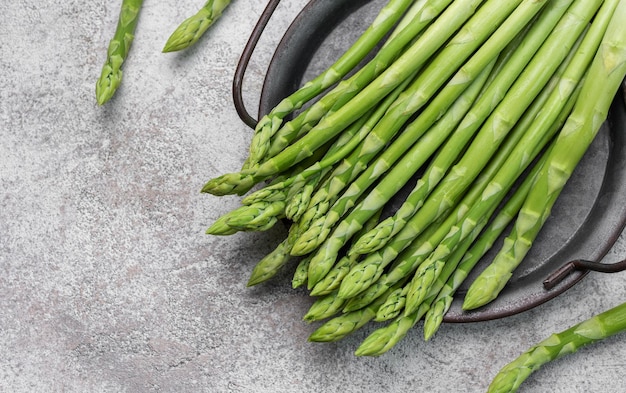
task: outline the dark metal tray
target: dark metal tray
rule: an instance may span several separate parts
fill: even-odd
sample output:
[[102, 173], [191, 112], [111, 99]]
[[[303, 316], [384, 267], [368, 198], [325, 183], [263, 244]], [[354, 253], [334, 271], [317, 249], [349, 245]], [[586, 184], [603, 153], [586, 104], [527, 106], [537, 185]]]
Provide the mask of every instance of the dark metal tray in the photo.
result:
[[[470, 312], [461, 311], [462, 299], [469, 283], [492, 259], [501, 244], [496, 242], [493, 250], [484, 257], [459, 291], [451, 308], [445, 317], [444, 322], [472, 322], [506, 317], [535, 307], [561, 294], [584, 278], [590, 269], [609, 272], [622, 270], [625, 264], [603, 265], [591, 263], [570, 264], [566, 273], [548, 289], [543, 281], [569, 261], [578, 260], [600, 262], [620, 235], [626, 222], [626, 121], [625, 88], [620, 91], [613, 104], [609, 118], [576, 170], [556, 204], [549, 219], [526, 258], [497, 299], [483, 308]], [[268, 112], [283, 98], [330, 65], [365, 29], [386, 1], [380, 0], [312, 0], [293, 21], [277, 47], [266, 74], [259, 106], [259, 117]], [[245, 109], [241, 92], [244, 73], [258, 39], [279, 1], [271, 0], [254, 31], [238, 65], [233, 87], [235, 105], [242, 120], [253, 128], [256, 121]]]

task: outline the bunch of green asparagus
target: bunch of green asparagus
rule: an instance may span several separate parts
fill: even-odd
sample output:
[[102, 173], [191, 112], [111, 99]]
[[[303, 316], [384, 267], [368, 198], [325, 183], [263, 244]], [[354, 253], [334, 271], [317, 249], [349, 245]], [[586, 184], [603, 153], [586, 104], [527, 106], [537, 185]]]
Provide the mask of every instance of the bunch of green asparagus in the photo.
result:
[[[286, 238], [254, 267], [248, 285], [263, 283], [293, 260], [293, 288], [305, 286], [316, 300], [304, 317], [306, 321], [325, 321], [309, 338], [313, 341], [337, 341], [373, 320], [382, 324], [355, 350], [357, 355], [379, 355], [391, 349], [423, 317], [426, 340], [436, 332], [456, 292], [470, 272], [509, 226], [513, 227], [496, 257], [471, 285], [462, 305], [466, 311], [480, 307], [496, 298], [526, 254], [546, 220], [560, 192], [606, 118], [611, 103], [626, 73], [626, 27], [618, 22], [626, 19], [626, 0], [389, 0], [364, 33], [333, 65], [286, 98], [259, 121], [251, 141], [249, 154], [240, 170], [209, 180], [201, 191], [214, 195], [243, 194], [242, 205], [217, 219], [206, 233], [226, 236], [242, 231], [265, 231], [282, 221], [290, 225]], [[397, 210], [390, 207], [402, 188], [416, 182]]]
[[[98, 105], [103, 105], [111, 99], [122, 82], [122, 65], [126, 60], [129, 54], [131, 45], [134, 37], [143, 0], [122, 0], [117, 26], [113, 37], [109, 43], [106, 60], [102, 68], [101, 74], [96, 83], [96, 97]], [[222, 14], [225, 8], [230, 4], [231, 0], [207, 0], [200, 10], [195, 14], [184, 20], [175, 30], [166, 42], [163, 52], [170, 52], [183, 50], [195, 44]]]

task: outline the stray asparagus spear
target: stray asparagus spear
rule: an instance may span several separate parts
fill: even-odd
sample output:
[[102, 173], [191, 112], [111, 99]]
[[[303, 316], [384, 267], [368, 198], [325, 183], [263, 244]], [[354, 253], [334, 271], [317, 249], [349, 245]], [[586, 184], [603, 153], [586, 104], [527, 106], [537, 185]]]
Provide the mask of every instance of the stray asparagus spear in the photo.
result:
[[552, 335], [529, 349], [499, 371], [488, 388], [488, 393], [495, 393], [516, 392], [521, 384], [525, 380], [535, 371], [545, 364], [568, 354], [575, 352], [582, 347], [622, 332], [626, 329], [626, 302], [611, 309], [593, 317], [562, 332]]
[[114, 36], [110, 42], [107, 52], [107, 58], [102, 68], [101, 75], [96, 84], [96, 98], [99, 105], [103, 105], [112, 98], [120, 84], [122, 79], [122, 74], [121, 66], [128, 56], [131, 45], [134, 38], [134, 33], [137, 25], [139, 13], [144, 0], [123, 0], [120, 12], [117, 27]]
[[195, 44], [202, 36], [215, 22], [222, 14], [224, 10], [231, 2], [231, 0], [208, 0], [204, 5], [197, 13], [183, 21], [170, 36], [163, 49], [163, 52], [171, 52], [183, 50]]

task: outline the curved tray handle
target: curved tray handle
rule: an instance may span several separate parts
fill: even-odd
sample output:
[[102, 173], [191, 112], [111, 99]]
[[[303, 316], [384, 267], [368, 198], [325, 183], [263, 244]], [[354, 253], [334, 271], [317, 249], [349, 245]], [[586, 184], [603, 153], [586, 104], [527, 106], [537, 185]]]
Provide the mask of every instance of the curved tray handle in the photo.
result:
[[583, 271], [592, 271], [606, 273], [616, 273], [626, 270], [626, 260], [610, 264], [605, 264], [603, 263], [585, 260], [575, 260], [567, 263], [562, 266], [545, 279], [543, 283], [545, 289], [550, 290], [574, 271], [578, 270]]
[[234, 104], [237, 112], [242, 121], [251, 128], [254, 129], [258, 121], [247, 110], [243, 99], [242, 88], [244, 76], [251, 57], [262, 34], [269, 21], [280, 1], [281, 0], [270, 0], [267, 5], [254, 28], [237, 65], [233, 82], [233, 94]]

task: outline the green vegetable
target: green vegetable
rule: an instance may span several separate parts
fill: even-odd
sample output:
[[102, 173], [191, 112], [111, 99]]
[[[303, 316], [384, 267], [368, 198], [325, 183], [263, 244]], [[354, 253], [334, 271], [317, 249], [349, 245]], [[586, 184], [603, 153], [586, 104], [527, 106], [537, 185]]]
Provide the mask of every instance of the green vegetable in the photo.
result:
[[[551, 336], [530, 348], [514, 360], [502, 368], [494, 378], [488, 389], [488, 393], [495, 393], [516, 392], [522, 383], [535, 371], [545, 364], [561, 357], [575, 352], [584, 346], [622, 332], [626, 330], [626, 303], [622, 304], [573, 326], [566, 330]], [[621, 14], [622, 19], [626, 14]]]
[[[492, 67], [488, 67], [483, 73], [463, 94], [452, 107], [429, 132], [423, 139], [411, 148], [403, 158], [376, 188], [384, 190], [388, 187], [397, 192], [397, 187], [393, 183], [402, 181], [402, 176], [409, 172], [415, 173], [422, 161], [421, 160], [425, 154], [426, 158], [430, 155], [422, 153], [432, 146], [437, 147], [441, 137], [445, 137], [458, 122], [471, 106], [483, 87]], [[367, 258], [353, 268], [342, 284], [341, 296], [349, 298], [365, 289], [367, 285], [377, 278], [376, 274], [384, 265], [371, 264]], [[407, 166], [413, 166], [417, 160], [417, 167], [412, 171], [406, 170]], [[370, 196], [376, 196], [375, 191], [370, 192]], [[335, 239], [334, 232], [331, 241]], [[343, 222], [348, 222], [349, 217]], [[363, 238], [359, 237], [359, 241]], [[349, 253], [352, 255], [357, 253]]]
[[[207, 232], [218, 235], [269, 229], [281, 220], [290, 226], [286, 238], [254, 267], [248, 285], [257, 285], [268, 280], [295, 258], [292, 287], [306, 287], [315, 300], [303, 319], [310, 322], [329, 319], [310, 335], [310, 341], [336, 341], [369, 323], [380, 324], [355, 351], [357, 356], [378, 356], [390, 350], [424, 317], [424, 336], [427, 341], [437, 331], [457, 290], [511, 222], [516, 224], [496, 259], [471, 287], [463, 307], [477, 307], [496, 296], [535, 238], [562, 187], [606, 117], [608, 107], [626, 73], [625, 36], [611, 21], [625, 16], [617, 0], [456, 0], [390, 0], [364, 35], [334, 65], [288, 97], [258, 123], [243, 169], [209, 180], [201, 191], [216, 195], [243, 194], [242, 205], [217, 219]], [[417, 182], [407, 195], [400, 192], [413, 181]]]
[[101, 74], [96, 84], [96, 98], [99, 105], [103, 105], [113, 97], [121, 82], [123, 74], [121, 69], [122, 65], [127, 58], [132, 44], [140, 10], [142, 6], [143, 0], [123, 0], [115, 33], [109, 44], [107, 52], [107, 57], [102, 69]]
[[[346, 275], [355, 264], [357, 263], [358, 255], [351, 254], [353, 255], [347, 255], [341, 258], [325, 276], [322, 280], [318, 281], [311, 289], [310, 295], [315, 296], [326, 294], [331, 291], [338, 289]], [[357, 234], [356, 237], [357, 238], [364, 233], [370, 230], [377, 224], [382, 213], [382, 209], [381, 209], [369, 219]]]
[[465, 280], [474, 267], [493, 245], [506, 228], [514, 219], [522, 205], [542, 164], [545, 160], [545, 155], [543, 160], [533, 168], [532, 172], [527, 176], [522, 184], [514, 191], [514, 195], [510, 198], [494, 218], [484, 231], [481, 232], [477, 241], [471, 245], [471, 248], [463, 253], [462, 259], [458, 266], [446, 282], [438, 294], [431, 307], [425, 315], [424, 332], [424, 336], [425, 340], [429, 340], [434, 334], [442, 322], [444, 316], [449, 309], [453, 300], [453, 296], [456, 291]]
[[195, 44], [200, 38], [215, 22], [222, 14], [224, 10], [231, 2], [231, 0], [208, 0], [204, 5], [197, 13], [183, 21], [175, 30], [168, 39], [163, 49], [163, 52], [171, 52], [183, 50]]
[[292, 280], [292, 288], [296, 289], [304, 285], [307, 279], [308, 265], [310, 261], [310, 257], [305, 257], [300, 260], [294, 272]]

